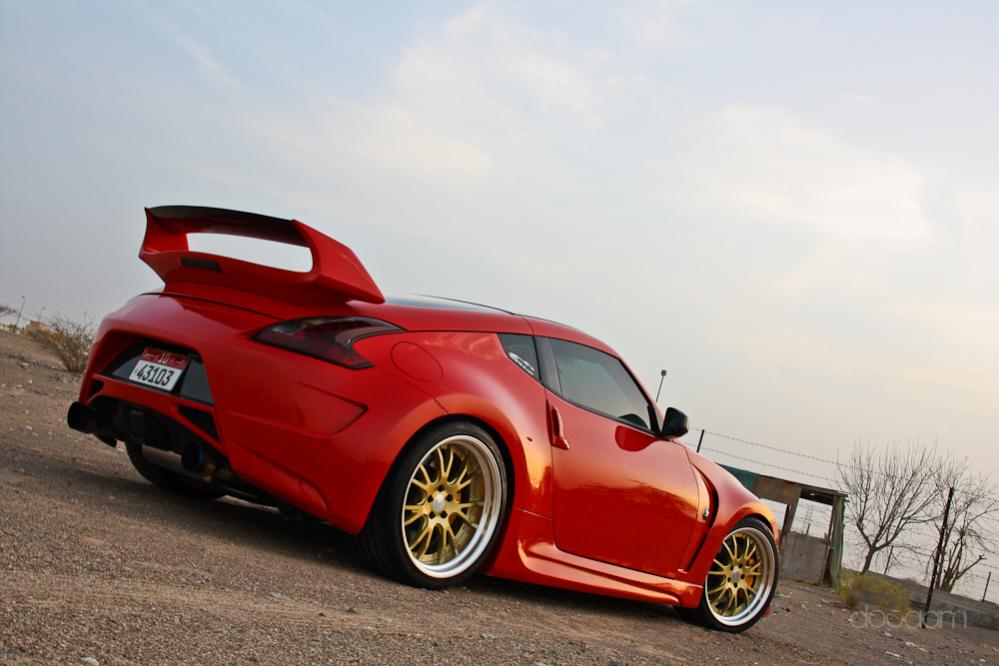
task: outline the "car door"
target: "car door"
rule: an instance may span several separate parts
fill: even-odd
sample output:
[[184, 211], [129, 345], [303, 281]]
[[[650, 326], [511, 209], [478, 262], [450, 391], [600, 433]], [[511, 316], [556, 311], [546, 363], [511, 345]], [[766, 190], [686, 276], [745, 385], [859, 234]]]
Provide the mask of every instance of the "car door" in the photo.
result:
[[682, 444], [663, 440], [653, 433], [655, 413], [643, 391], [620, 360], [597, 349], [559, 339], [538, 338], [550, 379], [548, 396], [552, 431], [554, 492], [554, 539], [559, 549], [588, 558], [665, 576], [675, 576], [696, 520], [698, 490], [692, 468]]

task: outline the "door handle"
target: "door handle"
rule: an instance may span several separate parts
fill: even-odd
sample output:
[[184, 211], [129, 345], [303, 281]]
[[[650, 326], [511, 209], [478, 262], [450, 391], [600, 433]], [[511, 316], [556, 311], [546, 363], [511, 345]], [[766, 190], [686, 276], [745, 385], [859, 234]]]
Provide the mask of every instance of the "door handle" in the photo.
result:
[[563, 423], [561, 415], [555, 407], [549, 404], [549, 422], [551, 445], [556, 448], [567, 450], [570, 448], [568, 439], [564, 435]]

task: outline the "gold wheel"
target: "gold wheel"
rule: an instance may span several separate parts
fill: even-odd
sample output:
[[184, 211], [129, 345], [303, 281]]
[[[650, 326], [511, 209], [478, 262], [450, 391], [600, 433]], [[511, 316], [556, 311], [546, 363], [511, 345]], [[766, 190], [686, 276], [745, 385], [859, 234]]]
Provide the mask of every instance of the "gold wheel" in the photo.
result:
[[423, 457], [411, 476], [406, 490], [401, 519], [403, 536], [411, 562], [425, 574], [441, 578], [454, 576], [474, 564], [488, 544], [498, 522], [501, 506], [502, 491], [498, 464], [494, 454], [481, 440], [469, 435], [457, 435], [440, 441]]
[[705, 592], [708, 608], [717, 621], [728, 626], [737, 626], [753, 619], [766, 604], [774, 584], [776, 559], [771, 541], [756, 527], [741, 527], [727, 536], [707, 575], [705, 587]]

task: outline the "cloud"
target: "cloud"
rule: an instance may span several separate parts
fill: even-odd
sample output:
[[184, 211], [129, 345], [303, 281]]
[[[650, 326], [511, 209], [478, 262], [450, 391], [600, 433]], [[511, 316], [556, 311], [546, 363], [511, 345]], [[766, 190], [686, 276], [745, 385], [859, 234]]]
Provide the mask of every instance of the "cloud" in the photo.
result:
[[900, 157], [855, 146], [780, 109], [733, 104], [716, 114], [709, 128], [708, 143], [694, 160], [694, 188], [715, 211], [732, 219], [796, 227], [828, 239], [847, 240], [864, 243], [880, 241], [907, 242], [926, 240], [931, 226], [922, 205], [926, 177], [917, 167]]
[[394, 71], [392, 79], [400, 96], [416, 107], [453, 117], [459, 115], [469, 120], [527, 123], [536, 114], [558, 117], [586, 124], [598, 122], [600, 115], [594, 71], [606, 62], [607, 54], [578, 50], [569, 46], [567, 37], [556, 30], [541, 30], [525, 27], [498, 13], [479, 8], [468, 11], [445, 23], [443, 27], [407, 49]]
[[209, 48], [191, 36], [182, 32], [150, 11], [146, 11], [146, 17], [164, 33], [173, 43], [180, 50], [192, 59], [200, 76], [208, 83], [231, 90], [243, 90], [243, 85]]
[[356, 169], [361, 167], [382, 172], [386, 176], [414, 175], [423, 178], [456, 178], [481, 175], [490, 169], [490, 157], [473, 135], [445, 131], [432, 120], [399, 103], [357, 103], [326, 96], [303, 122], [251, 119], [244, 126], [253, 134], [306, 159], [308, 163], [331, 166], [347, 161]]
[[653, 0], [649, 2], [642, 2], [637, 10], [630, 9], [625, 12], [624, 23], [631, 33], [635, 44], [642, 49], [653, 49], [674, 41], [677, 37], [677, 32], [674, 26], [674, 20], [677, 13], [689, 4], [687, 0]]
[[389, 87], [381, 97], [360, 102], [329, 95], [316, 99], [304, 117], [255, 115], [244, 124], [249, 132], [264, 139], [277, 153], [290, 148], [307, 156], [320, 171], [347, 158], [359, 170], [382, 173], [386, 177], [446, 183], [485, 177], [493, 168], [498, 158], [521, 146], [526, 134], [538, 133], [537, 122], [561, 125], [567, 121], [585, 125], [599, 122], [598, 97], [589, 67], [598, 68], [600, 60], [590, 53], [589, 66], [579, 64], [577, 54], [550, 47], [549, 36], [520, 26], [481, 8], [460, 14], [405, 49], [389, 73]]
[[196, 40], [188, 36], [179, 34], [172, 34], [171, 36], [178, 47], [189, 54], [195, 62], [201, 75], [209, 82], [235, 90], [241, 89], [243, 86], [229, 70], [226, 66], [221, 63], [211, 50]]
[[[282, 164], [278, 174], [268, 170], [266, 187], [283, 189], [290, 200], [303, 201], [303, 194], [326, 210], [367, 209], [368, 221], [418, 234], [440, 234], [474, 219], [487, 235], [498, 221], [508, 232], [515, 226], [536, 227], [528, 217], [547, 217], [559, 226], [565, 225], [574, 201], [553, 203], [550, 195], [565, 197], [576, 188], [566, 150], [581, 140], [600, 140], [606, 92], [620, 93], [629, 83], [603, 73], [609, 53], [574, 48], [560, 32], [528, 28], [492, 10], [478, 9], [463, 13], [422, 35], [399, 54], [380, 94], [364, 100], [350, 100], [332, 94], [316, 97], [297, 114], [249, 112], [241, 122], [249, 143], [265, 153], [269, 165]], [[591, 215], [576, 215], [573, 224], [584, 226]], [[509, 232], [496, 241], [512, 245]], [[377, 192], [388, 187], [395, 193], [391, 198]], [[334, 191], [321, 184], [335, 182]], [[535, 204], [555, 209], [542, 211]]]

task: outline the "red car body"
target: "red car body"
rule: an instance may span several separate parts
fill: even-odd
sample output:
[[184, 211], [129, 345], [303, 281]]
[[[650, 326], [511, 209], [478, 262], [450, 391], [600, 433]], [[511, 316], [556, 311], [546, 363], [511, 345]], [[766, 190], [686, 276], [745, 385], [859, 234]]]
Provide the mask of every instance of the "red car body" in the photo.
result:
[[[692, 607], [699, 603], [708, 570], [726, 535], [742, 518], [758, 516], [778, 534], [771, 511], [726, 471], [677, 442], [643, 428], [589, 411], [562, 398], [508, 359], [497, 335], [503, 333], [574, 342], [618, 357], [606, 344], [568, 326], [488, 308], [433, 298], [387, 301], [350, 250], [299, 222], [203, 208], [165, 207], [147, 210], [147, 232], [140, 255], [166, 282], [161, 292], [140, 295], [102, 321], [80, 392], [79, 404], [92, 408], [106, 402], [139, 406], [172, 420], [222, 453], [241, 482], [352, 534], [362, 530], [388, 472], [408, 441], [431, 424], [458, 417], [478, 423], [501, 441], [513, 488], [499, 543], [482, 571], [495, 576], [582, 591]], [[351, 369], [259, 341], [257, 333], [276, 323], [312, 317], [369, 318], [391, 323], [397, 330], [359, 339], [352, 347], [369, 365]], [[140, 385], [110, 371], [126, 351], [150, 347], [182, 351], [202, 362], [211, 398], [198, 400]], [[312, 271], [300, 274], [188, 250], [188, 232], [240, 234], [309, 247], [315, 261]]]

